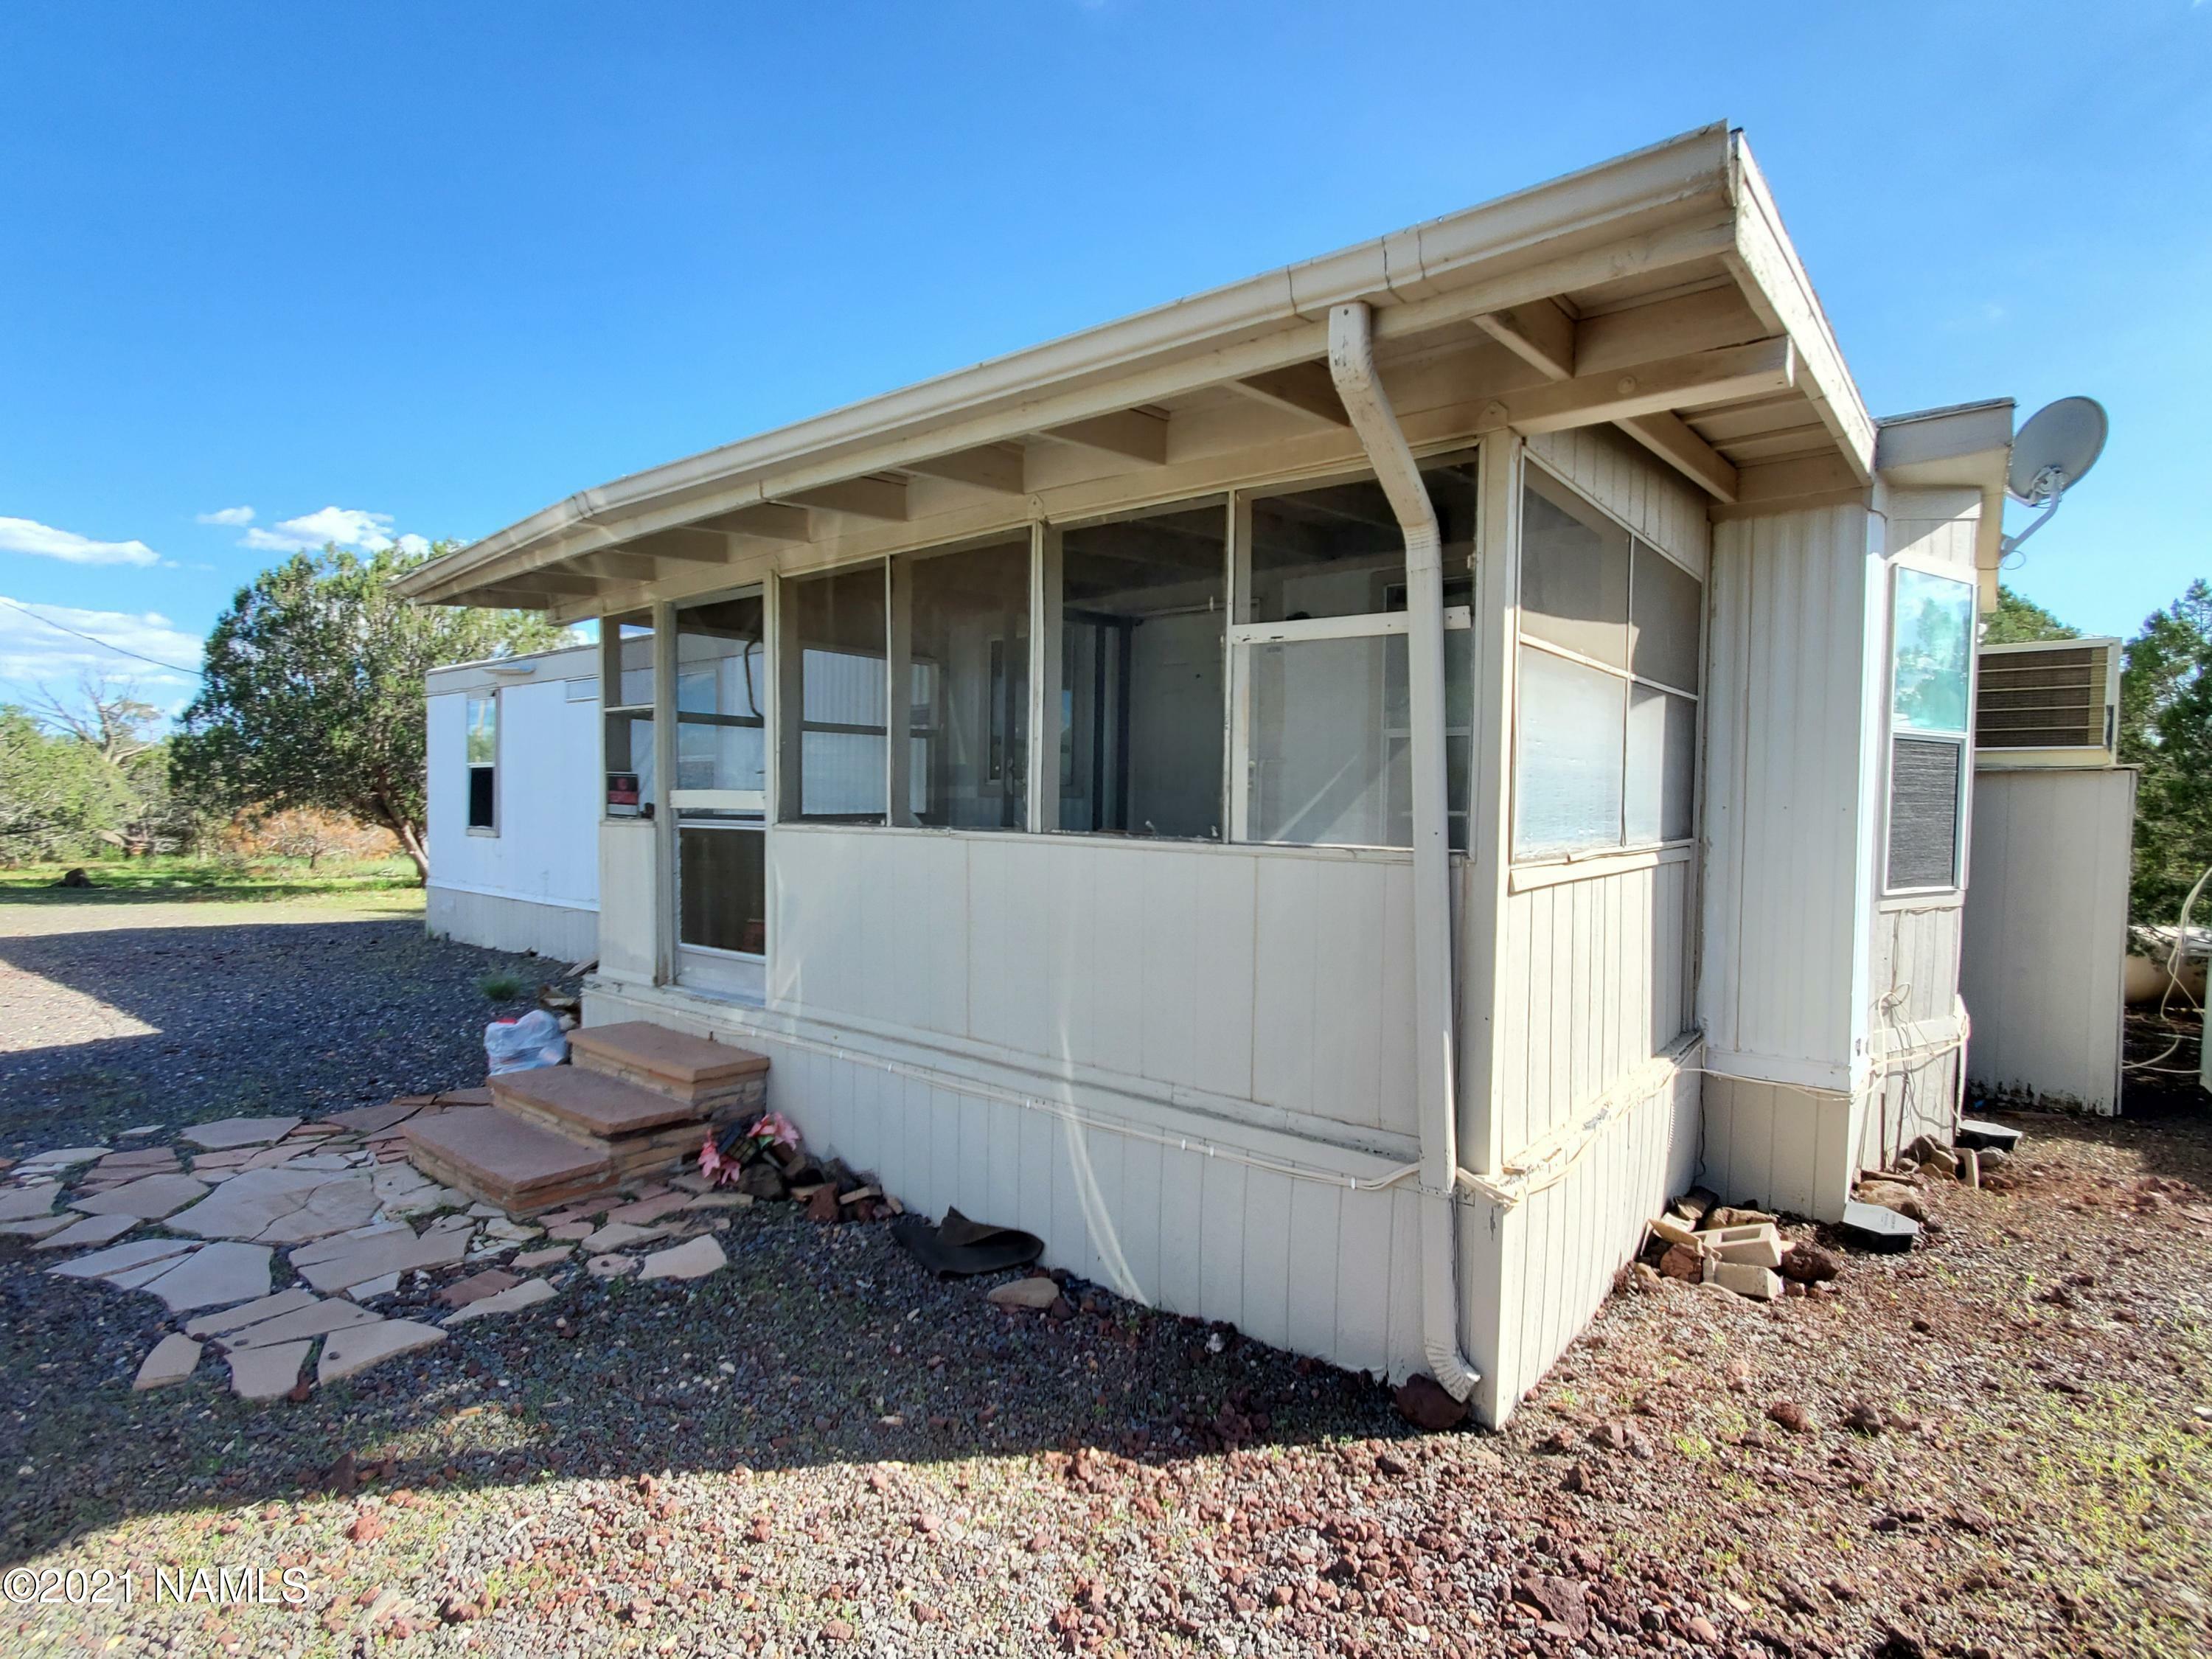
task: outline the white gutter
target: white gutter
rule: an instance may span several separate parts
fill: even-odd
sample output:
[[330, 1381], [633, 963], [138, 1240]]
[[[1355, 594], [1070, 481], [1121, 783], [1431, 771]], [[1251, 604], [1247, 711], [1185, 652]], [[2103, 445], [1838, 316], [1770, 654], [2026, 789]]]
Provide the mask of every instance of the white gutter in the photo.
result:
[[1413, 896], [1413, 981], [1423, 1225], [1422, 1286], [1425, 1349], [1434, 1378], [1454, 1399], [1467, 1401], [1481, 1379], [1460, 1349], [1455, 1192], [1458, 1177], [1450, 881], [1448, 817], [1441, 529], [1415, 460], [1377, 376], [1374, 361], [1372, 315], [1366, 303], [1354, 302], [1333, 307], [1328, 322], [1328, 363], [1334, 386], [1403, 531], [1406, 562]]
[[477, 584], [518, 579], [547, 563], [804, 489], [900, 466], [907, 459], [1013, 439], [1048, 427], [1319, 356], [1323, 316], [1338, 302], [1371, 302], [1382, 307], [1381, 331], [1438, 326], [1574, 288], [1691, 258], [1719, 257], [1735, 244], [1731, 139], [1725, 124], [1715, 124], [1576, 173], [1404, 230], [585, 490], [402, 577], [394, 586], [408, 598], [434, 598]]

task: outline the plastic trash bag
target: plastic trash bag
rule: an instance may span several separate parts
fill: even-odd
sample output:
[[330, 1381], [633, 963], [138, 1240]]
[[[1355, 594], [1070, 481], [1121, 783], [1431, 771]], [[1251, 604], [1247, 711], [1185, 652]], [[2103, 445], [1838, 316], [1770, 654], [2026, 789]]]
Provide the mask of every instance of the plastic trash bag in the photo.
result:
[[490, 1073], [495, 1075], [521, 1070], [560, 1065], [567, 1058], [567, 1037], [552, 1013], [537, 1009], [514, 1020], [493, 1022], [485, 1028], [484, 1044]]

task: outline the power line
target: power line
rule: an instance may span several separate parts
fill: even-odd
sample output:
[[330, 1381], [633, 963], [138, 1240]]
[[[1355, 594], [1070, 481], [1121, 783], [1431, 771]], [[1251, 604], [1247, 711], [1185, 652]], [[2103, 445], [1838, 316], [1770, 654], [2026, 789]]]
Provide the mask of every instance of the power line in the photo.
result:
[[167, 671], [198, 678], [204, 672], [201, 669], [184, 667], [155, 659], [55, 621], [6, 596], [0, 596], [0, 604], [4, 604], [47, 626], [79, 639]]

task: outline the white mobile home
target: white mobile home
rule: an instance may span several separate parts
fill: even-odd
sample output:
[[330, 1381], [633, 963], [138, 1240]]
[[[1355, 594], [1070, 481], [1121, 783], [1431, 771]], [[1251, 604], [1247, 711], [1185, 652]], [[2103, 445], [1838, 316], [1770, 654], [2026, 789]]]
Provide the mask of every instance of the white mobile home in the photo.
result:
[[1992, 605], [2011, 404], [1871, 420], [1741, 137], [1717, 125], [1506, 198], [580, 493], [404, 579], [423, 603], [529, 606], [602, 624], [600, 729], [529, 761], [592, 776], [599, 913], [586, 1023], [647, 1019], [769, 1055], [771, 1097], [806, 1133], [932, 1213], [949, 1206], [1041, 1234], [1054, 1260], [1136, 1297], [1354, 1368], [1431, 1375], [1498, 1421], [1574, 1336], [1667, 1196], [1702, 1176], [1726, 1196], [1833, 1218], [1861, 1164], [1954, 1115], [1963, 1023], [1956, 996], [1976, 612]]
[[597, 648], [588, 646], [439, 668], [427, 676], [428, 851], [427, 925], [434, 936], [579, 963], [597, 955], [598, 827], [603, 792], [596, 756], [599, 738], [599, 666]]

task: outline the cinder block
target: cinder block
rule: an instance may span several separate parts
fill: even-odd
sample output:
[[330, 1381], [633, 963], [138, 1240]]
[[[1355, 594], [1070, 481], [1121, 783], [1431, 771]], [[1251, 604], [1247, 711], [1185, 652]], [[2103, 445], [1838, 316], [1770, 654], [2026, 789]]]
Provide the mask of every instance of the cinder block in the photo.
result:
[[1697, 1234], [1695, 1238], [1705, 1249], [1709, 1258], [1725, 1262], [1752, 1265], [1763, 1268], [1778, 1268], [1784, 1249], [1777, 1228], [1771, 1222], [1709, 1230]]
[[1783, 1294], [1783, 1280], [1772, 1269], [1747, 1262], [1722, 1261], [1708, 1257], [1705, 1270], [1705, 1281], [1747, 1297], [1765, 1301], [1776, 1300]]

